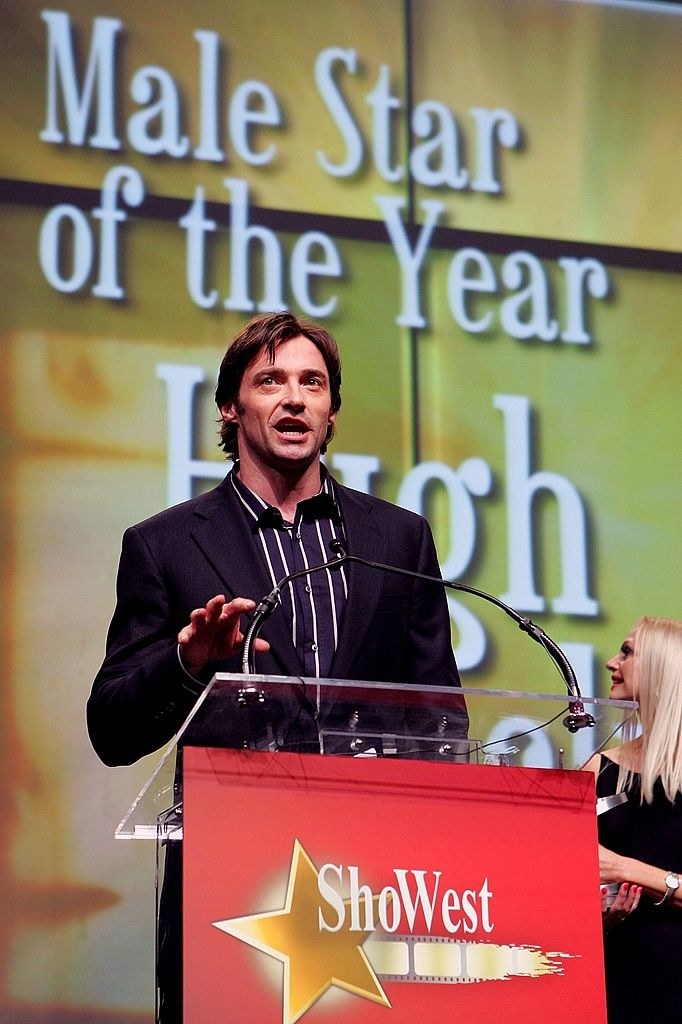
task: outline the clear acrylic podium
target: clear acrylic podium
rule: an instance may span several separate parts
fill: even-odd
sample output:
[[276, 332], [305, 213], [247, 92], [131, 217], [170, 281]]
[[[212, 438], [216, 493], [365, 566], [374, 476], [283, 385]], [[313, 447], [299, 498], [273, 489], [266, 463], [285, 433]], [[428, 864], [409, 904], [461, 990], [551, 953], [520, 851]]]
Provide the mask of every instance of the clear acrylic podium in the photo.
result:
[[361, 757], [526, 767], [580, 769], [592, 754], [610, 741], [638, 708], [634, 702], [582, 697], [585, 719], [594, 723], [574, 730], [574, 699], [567, 695], [310, 678], [221, 673], [213, 677], [117, 827], [116, 839], [182, 840], [182, 800], [178, 757], [184, 745]]
[[[470, 858], [494, 872], [496, 893], [520, 892], [517, 873], [504, 882], [499, 858], [509, 851], [526, 873], [528, 890], [536, 895], [507, 913], [502, 933], [532, 936], [533, 943], [454, 942], [446, 936], [403, 936], [397, 946], [380, 940], [372, 960], [378, 990], [392, 992], [401, 1009], [390, 1016], [396, 1024], [431, 1015], [436, 1020], [459, 1003], [484, 1024], [498, 1019], [499, 1008], [490, 985], [461, 985], [478, 969], [477, 981], [488, 978], [490, 958], [507, 965], [499, 970], [524, 992], [525, 956], [540, 958], [543, 972], [559, 972], [553, 991], [554, 1020], [565, 1021], [566, 992], [580, 991], [595, 1024], [604, 1024], [596, 842], [596, 806], [592, 812], [593, 781], [584, 772], [573, 772], [616, 734], [638, 705], [629, 702], [561, 695], [249, 674], [217, 674], [211, 680], [116, 830], [116, 837], [156, 840], [157, 967], [163, 962], [161, 932], [168, 935], [168, 906], [185, 906], [181, 963], [174, 961], [183, 978], [185, 1022], [198, 1024], [233, 1000], [267, 1000], [260, 981], [245, 982], [253, 963], [237, 941], [215, 930], [216, 916], [253, 883], [249, 872], [240, 880], [237, 874], [267, 851], [278, 850], [282, 868], [287, 845], [301, 851], [299, 835], [311, 850], [337, 813], [354, 822], [354, 799], [369, 800], [375, 825], [364, 824], [358, 842], [376, 827], [375, 851], [385, 847], [384, 835], [398, 836], [406, 818], [401, 803], [418, 793], [418, 821], [409, 850], [419, 863], [452, 861], [451, 854], [432, 850], [429, 844], [456, 834], [460, 861], [468, 844]], [[555, 843], [575, 867], [569, 902], [558, 896], [547, 913], [545, 894], [533, 884], [541, 865], [555, 855]], [[510, 990], [507, 1009], [515, 1008], [511, 1019], [534, 1023], [535, 984], [528, 1013]], [[412, 966], [400, 977], [380, 960], [399, 948]], [[282, 1019], [274, 1000], [242, 1018], [248, 1022]], [[197, 828], [196, 794], [207, 782], [212, 786], [203, 823]], [[446, 983], [434, 966], [443, 956], [460, 964]], [[359, 1023], [372, 1020], [371, 1002], [360, 999], [352, 1014]], [[320, 786], [327, 794], [311, 824], [302, 824]], [[225, 876], [217, 849], [230, 851], [227, 891], [218, 895]], [[262, 844], [259, 823], [261, 813], [268, 824], [268, 843]], [[215, 894], [216, 906], [204, 907], [206, 892]], [[233, 972], [227, 991], [220, 989], [226, 982], [226, 962]], [[440, 806], [440, 816], [429, 825], [428, 812]], [[419, 967], [426, 950], [431, 966]], [[215, 1021], [233, 1020], [228, 1010]], [[552, 935], [540, 946], [545, 927]], [[244, 971], [234, 963], [245, 956]], [[283, 1006], [291, 998], [283, 988]]]

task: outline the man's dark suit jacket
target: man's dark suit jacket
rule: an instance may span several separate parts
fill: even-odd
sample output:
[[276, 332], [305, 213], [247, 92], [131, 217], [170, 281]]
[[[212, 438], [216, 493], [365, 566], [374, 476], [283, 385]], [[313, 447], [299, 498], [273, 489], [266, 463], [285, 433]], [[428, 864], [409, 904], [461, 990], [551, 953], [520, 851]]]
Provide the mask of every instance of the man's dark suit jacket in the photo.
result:
[[[176, 635], [189, 621], [190, 613], [217, 594], [247, 597], [257, 602], [273, 588], [261, 550], [227, 477], [213, 490], [160, 513], [125, 531], [117, 580], [117, 603], [108, 634], [106, 656], [94, 682], [88, 705], [88, 729], [95, 751], [109, 765], [129, 764], [164, 745], [180, 727], [198, 695], [178, 661]], [[352, 564], [347, 564], [348, 596], [330, 676], [335, 678], [455, 686], [459, 680], [452, 649], [445, 591], [438, 586]], [[381, 500], [335, 484], [349, 554], [439, 577], [440, 573], [429, 523], [418, 515]], [[292, 642], [290, 627], [277, 607], [260, 633], [270, 643], [270, 651], [256, 654], [256, 668], [261, 674], [299, 675], [302, 670]], [[206, 681], [217, 671], [240, 672], [240, 657], [208, 666]]]
[[[117, 603], [108, 634], [106, 658], [94, 681], [88, 705], [88, 726], [92, 744], [103, 761], [109, 765], [128, 764], [164, 745], [177, 732], [197, 698], [198, 689], [179, 664], [176, 635], [189, 621], [190, 613], [216, 595], [248, 597], [258, 602], [273, 589], [261, 548], [227, 477], [216, 489], [154, 516], [124, 533], [117, 582]], [[335, 678], [455, 686], [460, 681], [452, 651], [445, 590], [439, 586], [349, 563], [347, 567], [348, 595], [330, 675]], [[430, 527], [422, 517], [388, 503], [335, 484], [349, 554], [437, 577], [440, 573]], [[181, 1024], [182, 1012], [181, 844], [169, 843], [158, 924], [157, 982], [159, 995], [159, 1020], [164, 1024]], [[302, 670], [292, 641], [290, 625], [277, 607], [260, 632], [270, 642], [270, 651], [256, 654], [256, 669], [263, 674], [298, 676]], [[241, 657], [207, 666], [204, 683], [217, 671], [240, 672]]]

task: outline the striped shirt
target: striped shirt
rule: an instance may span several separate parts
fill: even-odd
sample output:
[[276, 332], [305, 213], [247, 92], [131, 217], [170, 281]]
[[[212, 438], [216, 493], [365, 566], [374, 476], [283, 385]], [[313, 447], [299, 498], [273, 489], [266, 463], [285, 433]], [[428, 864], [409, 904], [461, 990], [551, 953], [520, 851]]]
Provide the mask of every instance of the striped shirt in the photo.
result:
[[[285, 521], [277, 508], [270, 505], [242, 483], [235, 470], [230, 474], [237, 496], [251, 524], [254, 537], [260, 546], [274, 588], [286, 575], [322, 564], [334, 556], [329, 543], [335, 539], [344, 540], [343, 525], [334, 490], [334, 482], [322, 466], [322, 485], [318, 494], [298, 503], [293, 524]], [[337, 569], [307, 574], [291, 582], [282, 589], [280, 601], [286, 620], [290, 623], [292, 640], [301, 664], [303, 676], [328, 677], [338, 642], [339, 631], [347, 598], [347, 580], [344, 566]]]

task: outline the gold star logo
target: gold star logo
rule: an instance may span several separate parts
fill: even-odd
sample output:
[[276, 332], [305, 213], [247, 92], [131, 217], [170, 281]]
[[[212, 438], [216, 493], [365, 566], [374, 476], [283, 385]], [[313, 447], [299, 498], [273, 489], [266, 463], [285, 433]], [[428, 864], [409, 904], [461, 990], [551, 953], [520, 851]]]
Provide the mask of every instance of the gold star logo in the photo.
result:
[[213, 922], [216, 927], [281, 961], [284, 967], [283, 1004], [283, 1024], [294, 1024], [330, 987], [335, 986], [385, 1006], [390, 1004], [362, 947], [368, 936], [351, 932], [346, 922], [338, 932], [321, 931], [319, 926], [320, 898], [318, 883], [318, 871], [296, 838], [291, 862], [285, 904], [282, 910]]

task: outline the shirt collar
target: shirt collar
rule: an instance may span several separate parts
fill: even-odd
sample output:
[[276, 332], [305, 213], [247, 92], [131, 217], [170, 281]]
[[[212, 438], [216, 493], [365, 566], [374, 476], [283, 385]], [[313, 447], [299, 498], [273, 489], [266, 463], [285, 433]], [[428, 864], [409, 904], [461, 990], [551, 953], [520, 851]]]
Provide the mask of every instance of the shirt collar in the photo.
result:
[[[317, 494], [298, 503], [296, 517], [307, 520], [330, 519], [340, 524], [342, 520], [335, 493], [334, 480], [321, 463], [321, 488]], [[235, 467], [230, 474], [233, 485], [242, 504], [252, 521], [252, 527], [254, 531], [268, 527], [281, 528], [284, 522], [279, 509], [266, 502], [242, 482]]]

